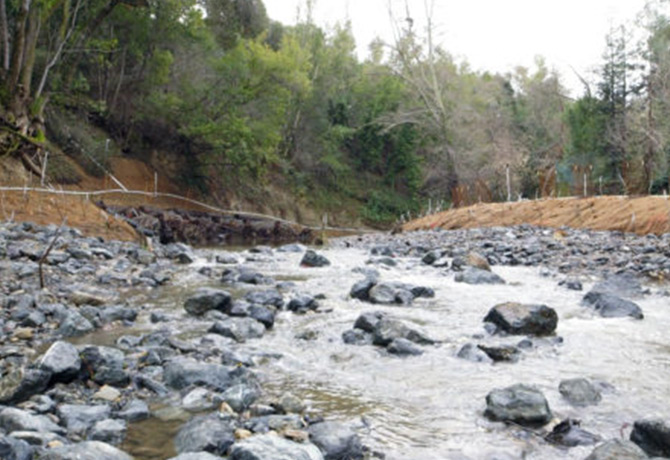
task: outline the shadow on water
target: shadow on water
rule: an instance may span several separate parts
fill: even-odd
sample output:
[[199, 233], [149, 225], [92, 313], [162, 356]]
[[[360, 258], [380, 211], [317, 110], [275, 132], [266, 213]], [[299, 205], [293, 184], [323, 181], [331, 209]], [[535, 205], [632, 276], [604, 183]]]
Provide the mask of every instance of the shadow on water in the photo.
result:
[[163, 460], [173, 457], [177, 455], [173, 441], [180, 427], [184, 422], [181, 420], [163, 420], [153, 417], [146, 420], [133, 423], [129, 425], [126, 437], [121, 449], [132, 454], [135, 460]]

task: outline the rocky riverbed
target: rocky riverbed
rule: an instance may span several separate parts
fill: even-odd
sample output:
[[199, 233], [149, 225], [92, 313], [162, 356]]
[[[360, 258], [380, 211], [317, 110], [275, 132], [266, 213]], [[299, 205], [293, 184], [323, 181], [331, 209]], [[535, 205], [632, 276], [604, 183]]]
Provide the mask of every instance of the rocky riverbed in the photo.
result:
[[[0, 372], [0, 458], [9, 460], [40, 459], [306, 459], [585, 459], [670, 457], [669, 388], [670, 360], [668, 293], [664, 279], [670, 271], [670, 236], [637, 237], [625, 234], [521, 227], [343, 238], [316, 252], [298, 244], [231, 251], [195, 249], [178, 243], [151, 247], [82, 237], [76, 230], [21, 224], [0, 224]], [[53, 250], [43, 259], [44, 251], [57, 236]], [[40, 290], [40, 265], [45, 286]]]

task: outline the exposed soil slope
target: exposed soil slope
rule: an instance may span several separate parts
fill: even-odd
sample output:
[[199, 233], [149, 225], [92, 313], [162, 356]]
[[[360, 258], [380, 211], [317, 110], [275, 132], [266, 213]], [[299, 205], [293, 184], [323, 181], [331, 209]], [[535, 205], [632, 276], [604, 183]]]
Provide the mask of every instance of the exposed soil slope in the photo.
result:
[[605, 197], [549, 199], [544, 200], [503, 203], [493, 203], [479, 204], [468, 207], [445, 211], [414, 220], [404, 225], [403, 230], [409, 231], [413, 230], [438, 228], [451, 229], [529, 224], [554, 228], [564, 226], [597, 230], [617, 230], [642, 234], [653, 233], [658, 234], [670, 232], [670, 198], [659, 196], [631, 197], [606, 196]]

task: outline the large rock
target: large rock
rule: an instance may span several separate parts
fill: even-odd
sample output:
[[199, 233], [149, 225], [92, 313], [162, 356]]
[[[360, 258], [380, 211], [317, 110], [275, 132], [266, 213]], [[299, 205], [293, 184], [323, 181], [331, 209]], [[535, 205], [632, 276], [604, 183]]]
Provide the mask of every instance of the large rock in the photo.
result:
[[198, 316], [204, 315], [208, 310], [215, 310], [225, 312], [231, 303], [231, 296], [227, 291], [210, 288], [201, 288], [192, 296], [185, 301], [184, 308], [190, 314]]
[[215, 323], [210, 327], [209, 332], [215, 333], [227, 337], [231, 338], [238, 342], [245, 342], [250, 339], [261, 338], [265, 332], [266, 328], [263, 324], [253, 318], [245, 317], [240, 318], [236, 317], [231, 317]]
[[550, 421], [552, 415], [547, 401], [543, 394], [538, 390], [532, 387], [521, 384], [517, 384], [503, 389], [496, 389], [490, 392], [486, 398], [487, 407], [484, 415], [493, 420], [498, 421], [513, 422], [525, 426], [534, 426], [543, 425]]
[[299, 444], [277, 436], [276, 435], [264, 435], [254, 436], [238, 443], [233, 446], [230, 457], [231, 460], [324, 460], [324, 457], [317, 447], [311, 444]]
[[133, 460], [131, 456], [120, 450], [108, 444], [97, 441], [87, 441], [76, 444], [60, 447], [47, 450], [40, 456], [40, 460]]
[[51, 346], [38, 363], [40, 368], [51, 373], [53, 381], [64, 382], [68, 382], [77, 377], [81, 367], [81, 360], [78, 351], [75, 346], [67, 342], [57, 341]]
[[583, 297], [583, 304], [594, 309], [603, 317], [609, 318], [630, 316], [636, 319], [643, 319], [644, 315], [640, 307], [635, 303], [631, 301], [623, 299], [615, 295], [592, 290]]
[[93, 426], [90, 431], [88, 439], [94, 441], [100, 441], [115, 445], [121, 444], [126, 434], [127, 426], [125, 422], [121, 420], [110, 419], [106, 419], [96, 422]]
[[467, 343], [457, 352], [457, 357], [463, 359], [473, 362], [478, 362], [489, 363], [493, 362], [492, 358], [478, 346], [472, 343]]
[[260, 390], [258, 385], [251, 381], [250, 384], [242, 383], [234, 385], [225, 390], [221, 396], [224, 401], [236, 412], [241, 413], [257, 400], [260, 396]]
[[321, 267], [328, 266], [332, 263], [324, 256], [319, 254], [312, 250], [307, 250], [304, 255], [300, 263], [301, 266], [308, 267]]
[[500, 330], [512, 335], [535, 335], [539, 336], [548, 335], [554, 333], [558, 322], [558, 316], [555, 310], [545, 305], [527, 305], [511, 302], [509, 302], [492, 307], [483, 321], [493, 323]]
[[369, 277], [355, 283], [352, 287], [350, 291], [350, 297], [366, 301], [369, 300], [369, 293], [371, 289], [375, 286], [376, 280]]
[[406, 339], [412, 342], [420, 344], [434, 344], [435, 341], [427, 337], [422, 333], [409, 327], [397, 319], [383, 318], [375, 325], [373, 332], [373, 343], [377, 345], [386, 346], [388, 345], [396, 339], [401, 338]]
[[353, 328], [362, 330], [366, 332], [373, 333], [376, 326], [381, 320], [387, 316], [384, 312], [378, 311], [373, 312], [366, 312], [361, 314], [357, 319]]
[[601, 438], [581, 428], [578, 420], [567, 419], [560, 422], [545, 438], [547, 441], [557, 445], [568, 447], [573, 447], [585, 445], [593, 445], [599, 442]]
[[126, 386], [129, 382], [129, 377], [124, 368], [124, 356], [123, 352], [115, 348], [102, 346], [88, 346], [82, 350], [81, 356], [82, 362], [82, 367], [87, 371], [89, 378], [101, 385]]
[[7, 432], [22, 431], [31, 431], [43, 433], [51, 433], [64, 434], [65, 430], [54, 422], [48, 417], [44, 415], [34, 415], [22, 409], [8, 407], [0, 411], [0, 427]]
[[97, 422], [109, 418], [111, 411], [110, 407], [106, 405], [98, 405], [94, 406], [67, 404], [62, 404], [57, 410], [59, 416], [67, 428], [68, 432], [73, 433], [85, 433]]
[[640, 420], [635, 422], [629, 439], [636, 444], [651, 457], [657, 457], [670, 458], [670, 424], [664, 420], [652, 419], [647, 420]]
[[402, 338], [395, 338], [387, 347], [387, 351], [392, 354], [400, 356], [417, 356], [423, 354], [423, 351], [412, 342], [406, 339]]
[[84, 335], [94, 330], [94, 327], [88, 319], [76, 311], [68, 311], [68, 312], [64, 319], [60, 322], [60, 326], [57, 332], [64, 337], [76, 337]]
[[506, 282], [499, 276], [492, 272], [472, 267], [468, 267], [464, 272], [456, 274], [455, 279], [456, 282], [461, 282], [474, 285], [485, 284], [503, 284]]
[[350, 428], [343, 424], [335, 422], [323, 422], [312, 425], [308, 429], [311, 441], [320, 449], [324, 456], [325, 460], [356, 460], [364, 458], [363, 448], [359, 436]]
[[612, 439], [596, 447], [590, 455], [584, 460], [645, 460], [649, 458], [642, 449], [632, 442], [626, 440], [616, 439]]
[[278, 308], [282, 307], [284, 303], [282, 294], [276, 290], [272, 289], [267, 290], [253, 291], [247, 293], [245, 296], [245, 300], [252, 304], [274, 306]]
[[2, 435], [4, 436], [0, 436], [0, 457], [4, 460], [33, 460], [34, 456], [34, 448], [24, 441], [16, 439], [12, 437]]
[[175, 447], [178, 453], [195, 452], [200, 452], [204, 451], [220, 455], [224, 455], [235, 440], [234, 435], [235, 425], [232, 420], [226, 420], [219, 418], [217, 414], [212, 415], [202, 416], [195, 417], [181, 427], [175, 438]]
[[625, 298], [635, 298], [643, 296], [643, 288], [639, 280], [631, 273], [623, 273], [621, 274], [612, 275], [594, 285], [591, 291], [594, 292], [606, 293]]
[[47, 371], [38, 369], [31, 369], [23, 367], [10, 368], [5, 375], [0, 380], [0, 404], [15, 404], [26, 400], [34, 395], [42, 393], [47, 387], [51, 378], [51, 373]]
[[177, 358], [168, 362], [164, 371], [164, 380], [167, 385], [175, 389], [180, 390], [192, 385], [209, 387], [215, 390], [224, 390], [231, 384], [233, 377], [230, 369], [222, 365], [217, 364], [203, 363], [187, 358]]
[[585, 406], [596, 405], [601, 401], [602, 397], [600, 392], [589, 380], [582, 378], [562, 380], [559, 385], [559, 391], [563, 397], [569, 401], [572, 405], [579, 406]]

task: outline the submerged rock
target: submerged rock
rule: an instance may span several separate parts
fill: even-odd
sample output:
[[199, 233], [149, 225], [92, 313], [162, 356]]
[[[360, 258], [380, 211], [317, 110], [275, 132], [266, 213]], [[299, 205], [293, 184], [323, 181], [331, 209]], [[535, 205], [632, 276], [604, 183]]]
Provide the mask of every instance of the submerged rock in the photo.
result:
[[497, 305], [490, 310], [483, 321], [495, 324], [498, 330], [515, 335], [534, 335], [539, 336], [548, 335], [554, 333], [558, 322], [558, 316], [555, 310], [545, 305], [528, 305], [512, 302]]
[[504, 284], [505, 282], [500, 276], [492, 272], [472, 267], [468, 267], [464, 272], [456, 274], [455, 279], [456, 282], [461, 282], [474, 285], [485, 284]]
[[362, 460], [364, 457], [363, 447], [359, 437], [351, 428], [341, 423], [333, 422], [322, 422], [310, 426], [308, 430], [310, 436], [310, 440], [320, 449], [324, 456], [325, 460]]
[[623, 299], [615, 295], [592, 290], [583, 297], [583, 304], [588, 307], [592, 308], [603, 317], [609, 318], [630, 316], [636, 319], [643, 319], [644, 317], [642, 310], [637, 304], [631, 301]]
[[487, 407], [485, 411], [484, 415], [495, 421], [507, 421], [517, 423], [524, 426], [533, 426], [544, 425], [550, 421], [552, 415], [547, 401], [543, 394], [538, 390], [532, 387], [521, 384], [517, 384], [503, 389], [496, 389], [490, 392], [486, 398]]
[[319, 254], [312, 250], [307, 250], [304, 255], [300, 263], [301, 266], [308, 267], [323, 267], [328, 266], [332, 263], [323, 255]]
[[259, 338], [265, 333], [266, 327], [261, 323], [252, 318], [246, 317], [239, 318], [235, 317], [231, 317], [221, 321], [218, 321], [211, 326], [209, 331], [218, 334], [231, 338], [238, 342], [245, 342], [250, 339]]
[[618, 439], [612, 439], [596, 447], [590, 455], [584, 460], [644, 460], [649, 458], [642, 449], [632, 442], [630, 441]]
[[600, 441], [600, 437], [584, 430], [580, 426], [580, 421], [571, 419], [567, 419], [560, 422], [545, 438], [550, 443], [567, 447], [571, 447], [587, 445], [593, 445]]
[[201, 288], [192, 296], [185, 301], [184, 308], [190, 314], [197, 316], [204, 315], [207, 311], [214, 310], [225, 312], [230, 305], [232, 297], [228, 292], [223, 290], [210, 288]]
[[582, 378], [562, 380], [559, 385], [559, 391], [563, 397], [567, 399], [572, 405], [579, 406], [585, 406], [596, 405], [601, 401], [602, 397], [600, 392], [589, 380]]
[[373, 332], [373, 343], [376, 345], [387, 346], [396, 339], [401, 338], [415, 343], [427, 345], [436, 343], [419, 331], [409, 327], [399, 320], [383, 318], [375, 326]]

